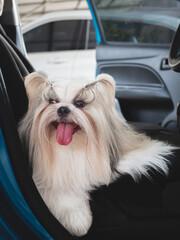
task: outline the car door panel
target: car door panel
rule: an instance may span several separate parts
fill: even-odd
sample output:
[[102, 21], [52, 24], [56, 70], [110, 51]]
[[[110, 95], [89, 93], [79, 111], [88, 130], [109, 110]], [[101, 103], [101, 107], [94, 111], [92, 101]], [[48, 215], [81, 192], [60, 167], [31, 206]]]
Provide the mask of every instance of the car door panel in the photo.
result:
[[[110, 46], [102, 44], [99, 44], [96, 49], [97, 67], [97, 73], [107, 73], [113, 76], [116, 81], [116, 96], [119, 101], [121, 108], [121, 110], [126, 119], [130, 121], [147, 122], [163, 125], [166, 117], [172, 112], [177, 101], [173, 95], [173, 91], [169, 91], [166, 85], [169, 80], [170, 76], [179, 83], [177, 74], [170, 70], [163, 70], [161, 67], [162, 59], [166, 59], [168, 52], [168, 48], [150, 48], [142, 50], [140, 47]], [[174, 122], [176, 117], [174, 115], [174, 119], [171, 119], [171, 122]]]
[[[172, 129], [176, 129], [176, 106], [179, 99], [176, 90], [180, 85], [179, 76], [166, 65], [164, 61], [167, 59], [169, 47], [159, 47], [161, 48], [153, 47], [141, 47], [127, 46], [99, 44], [96, 49], [97, 69], [97, 73], [107, 73], [113, 76], [116, 81], [116, 96], [120, 104], [122, 112], [126, 119], [130, 121], [149, 122], [164, 126], [168, 126]], [[166, 66], [163, 69], [162, 66]]]
[[129, 121], [148, 122], [160, 125], [163, 121], [167, 114], [173, 110], [173, 103], [171, 99], [167, 89], [159, 75], [152, 69], [143, 64], [129, 63], [123, 63], [116, 61], [113, 64], [105, 62], [98, 65], [98, 73], [107, 73], [113, 76], [116, 81], [116, 97], [119, 101], [123, 115]]
[[153, 123], [166, 127], [173, 131], [177, 131], [176, 124], [176, 107], [179, 100], [179, 94], [178, 90], [180, 86], [179, 76], [169, 68], [168, 62], [168, 58], [170, 43], [172, 39], [179, 22], [178, 18], [179, 14], [176, 2], [168, 2], [163, 4], [159, 2], [151, 1], [147, 1], [142, 5], [134, 1], [129, 1], [126, 4], [120, 1], [112, 2], [92, 0], [88, 2], [92, 9], [98, 28], [101, 39], [96, 50], [97, 70], [97, 74], [102, 73], [107, 73], [113, 76], [116, 82], [116, 96], [120, 104], [122, 113], [128, 121], [133, 121]]

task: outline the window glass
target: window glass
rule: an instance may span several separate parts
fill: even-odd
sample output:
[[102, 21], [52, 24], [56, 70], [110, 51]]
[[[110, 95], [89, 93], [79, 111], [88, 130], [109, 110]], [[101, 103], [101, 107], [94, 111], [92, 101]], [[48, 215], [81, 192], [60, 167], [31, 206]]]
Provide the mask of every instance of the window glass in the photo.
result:
[[26, 47], [27, 52], [38, 52], [47, 51], [49, 50], [50, 34], [50, 27], [51, 29], [50, 23], [48, 23], [35, 28], [29, 31], [22, 36], [24, 36], [24, 40]]
[[86, 27], [86, 21], [84, 20], [68, 20], [66, 21], [60, 21], [54, 22], [53, 29], [53, 42], [52, 49], [53, 51], [60, 50], [69, 50], [80, 49], [84, 49], [85, 45]]
[[120, 0], [116, 0], [112, 1], [108, 0], [94, 0], [97, 10], [97, 12], [102, 24], [104, 35], [105, 40], [111, 42], [125, 42], [137, 44], [139, 43], [152, 44], [167, 44], [171, 43], [172, 39], [177, 28], [179, 24], [180, 10], [180, 2], [176, 0], [130, 0], [126, 1]]
[[84, 49], [85, 47], [86, 28], [87, 22], [86, 20], [67, 20], [65, 21], [59, 21], [53, 22], [39, 26], [28, 32], [24, 34], [24, 39], [27, 51], [28, 52], [41, 52], [48, 51], [67, 50]]
[[95, 49], [96, 45], [96, 35], [94, 25], [92, 20], [89, 20], [90, 22], [89, 34], [88, 49]]

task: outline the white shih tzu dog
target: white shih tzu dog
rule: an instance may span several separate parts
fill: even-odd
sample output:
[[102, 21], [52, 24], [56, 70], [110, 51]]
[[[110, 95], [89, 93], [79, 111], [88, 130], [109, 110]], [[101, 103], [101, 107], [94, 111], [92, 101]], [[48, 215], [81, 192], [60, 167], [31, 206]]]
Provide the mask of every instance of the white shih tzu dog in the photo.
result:
[[78, 81], [74, 80], [65, 83], [61, 81], [51, 82], [44, 76], [35, 72], [25, 77], [25, 85], [29, 101], [29, 108], [19, 127], [19, 132], [23, 143], [24, 141], [29, 150], [29, 157], [32, 164], [33, 172], [33, 179], [43, 199], [50, 210], [62, 225], [73, 235], [81, 236], [87, 233], [92, 223], [92, 216], [89, 204], [89, 191], [101, 185], [108, 184], [114, 181], [122, 174], [129, 174], [137, 181], [142, 174], [148, 176], [148, 169], [153, 168], [166, 174], [168, 173], [168, 160], [165, 159], [176, 148], [161, 141], [152, 140], [148, 137], [133, 130], [119, 115], [115, 108], [115, 81], [110, 75], [104, 74], [98, 75], [95, 81], [88, 83], [82, 80]]

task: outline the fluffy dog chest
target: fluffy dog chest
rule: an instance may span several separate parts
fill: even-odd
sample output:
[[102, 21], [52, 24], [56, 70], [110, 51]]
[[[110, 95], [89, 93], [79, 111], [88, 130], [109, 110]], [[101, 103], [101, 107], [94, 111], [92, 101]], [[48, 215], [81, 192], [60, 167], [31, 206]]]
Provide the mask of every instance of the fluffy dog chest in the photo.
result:
[[81, 186], [81, 188], [86, 189], [90, 183], [88, 177], [88, 160], [85, 151], [85, 149], [82, 145], [81, 147], [75, 146], [73, 146], [77, 144], [70, 143], [72, 144], [68, 146], [59, 146], [59, 144], [55, 144], [54, 151], [54, 156], [52, 172], [52, 179], [53, 179], [55, 175], [57, 179], [53, 183], [58, 185], [61, 189], [67, 189], [76, 188]]
[[[39, 165], [35, 167], [34, 171], [35, 182], [42, 182], [42, 180], [38, 181], [36, 179], [46, 175], [46, 185], [53, 188], [54, 187], [63, 190], [67, 190], [67, 189], [75, 191], [79, 189], [90, 190], [95, 186], [102, 184], [106, 184], [110, 177], [106, 162], [102, 158], [100, 155], [99, 156], [94, 148], [94, 152], [93, 150], [88, 148], [88, 143], [82, 132], [77, 133], [72, 142], [67, 146], [62, 146], [58, 144], [54, 136], [52, 136], [53, 140], [51, 138], [51, 156], [52, 158], [50, 162], [51, 164], [49, 167], [45, 166], [48, 161], [38, 161]], [[38, 171], [35, 170], [40, 169], [44, 169], [44, 174], [41, 173], [38, 177]], [[96, 165], [92, 162], [96, 161]]]

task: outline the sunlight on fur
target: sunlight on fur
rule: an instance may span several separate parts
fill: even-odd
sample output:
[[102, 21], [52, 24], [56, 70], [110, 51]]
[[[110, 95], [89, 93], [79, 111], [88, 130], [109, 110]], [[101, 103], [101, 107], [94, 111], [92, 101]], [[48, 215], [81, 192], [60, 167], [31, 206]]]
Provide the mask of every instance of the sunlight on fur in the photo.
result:
[[89, 82], [83, 80], [63, 81], [63, 79], [58, 81], [51, 81], [39, 73], [34, 72], [25, 78], [25, 85], [29, 101], [29, 109], [19, 125], [19, 133], [23, 143], [29, 151], [29, 158], [31, 162], [33, 170], [33, 179], [43, 199], [50, 210], [63, 226], [72, 234], [77, 236], [81, 236], [87, 233], [92, 223], [92, 216], [89, 204], [89, 192], [101, 185], [108, 184], [115, 180], [123, 174], [129, 174], [133, 177], [135, 181], [139, 181], [142, 174], [148, 177], [148, 169], [153, 168], [158, 171], [168, 175], [168, 164], [167, 157], [172, 154], [175, 147], [169, 145], [163, 142], [152, 140], [148, 137], [133, 130], [119, 115], [115, 107], [115, 81], [110, 75], [104, 74], [98, 75], [95, 81]]

